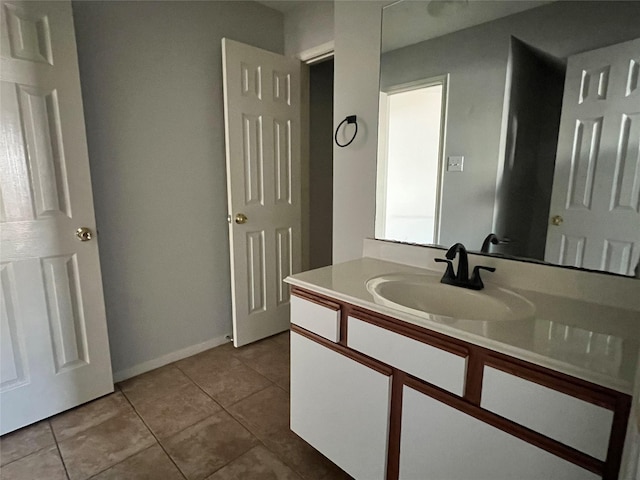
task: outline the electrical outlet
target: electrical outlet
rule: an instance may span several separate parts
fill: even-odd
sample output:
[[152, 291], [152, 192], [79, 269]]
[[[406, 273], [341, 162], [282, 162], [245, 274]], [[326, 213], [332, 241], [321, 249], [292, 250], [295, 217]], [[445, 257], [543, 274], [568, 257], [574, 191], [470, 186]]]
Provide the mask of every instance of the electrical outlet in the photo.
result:
[[462, 172], [464, 164], [464, 156], [449, 156], [447, 159], [447, 172]]

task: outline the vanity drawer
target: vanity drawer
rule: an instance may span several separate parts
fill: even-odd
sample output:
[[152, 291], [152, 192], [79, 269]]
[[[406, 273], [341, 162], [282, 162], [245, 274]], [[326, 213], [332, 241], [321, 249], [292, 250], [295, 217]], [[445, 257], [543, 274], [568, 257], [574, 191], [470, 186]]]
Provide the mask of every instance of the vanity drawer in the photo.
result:
[[348, 322], [347, 346], [373, 358], [459, 396], [463, 396], [464, 388], [467, 357], [427, 344], [350, 316]]
[[329, 340], [337, 343], [340, 338], [340, 307], [336, 304], [326, 304], [292, 295], [290, 300], [291, 316], [291, 323], [292, 323]]
[[613, 421], [613, 411], [498, 369], [485, 365], [482, 386], [481, 407], [598, 459], [602, 461], [606, 460]]

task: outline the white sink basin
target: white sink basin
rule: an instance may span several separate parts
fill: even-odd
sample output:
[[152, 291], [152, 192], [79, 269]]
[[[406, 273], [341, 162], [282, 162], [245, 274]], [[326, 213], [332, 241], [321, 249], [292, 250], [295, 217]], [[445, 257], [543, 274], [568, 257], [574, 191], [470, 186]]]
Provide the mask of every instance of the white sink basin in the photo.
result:
[[477, 291], [440, 283], [441, 275], [389, 274], [370, 279], [366, 284], [367, 290], [373, 295], [375, 302], [420, 316], [436, 316], [459, 320], [496, 321], [521, 320], [532, 316], [535, 311], [534, 305], [521, 295], [504, 288], [488, 285], [483, 290]]

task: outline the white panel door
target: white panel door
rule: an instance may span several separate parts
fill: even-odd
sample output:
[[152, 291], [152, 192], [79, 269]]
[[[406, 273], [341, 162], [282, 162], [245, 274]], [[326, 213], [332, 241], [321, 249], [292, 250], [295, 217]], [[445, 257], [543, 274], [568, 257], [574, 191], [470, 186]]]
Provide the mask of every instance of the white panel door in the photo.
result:
[[6, 433], [113, 391], [113, 386], [97, 243], [96, 238], [82, 242], [75, 232], [80, 226], [95, 230], [95, 224], [73, 22], [70, 2], [33, 2], [1, 1], [0, 6], [1, 57], [0, 74], [0, 226], [1, 240], [0, 263], [0, 434]]
[[[545, 259], [554, 263], [632, 275], [640, 257], [640, 39], [572, 56], [568, 60], [551, 205]], [[561, 216], [563, 222], [556, 226], [552, 220]]]
[[299, 272], [301, 261], [300, 154], [300, 61], [226, 39], [222, 39], [224, 92], [226, 153], [234, 346], [238, 347], [285, 330], [289, 327], [289, 287], [283, 281], [289, 274]]

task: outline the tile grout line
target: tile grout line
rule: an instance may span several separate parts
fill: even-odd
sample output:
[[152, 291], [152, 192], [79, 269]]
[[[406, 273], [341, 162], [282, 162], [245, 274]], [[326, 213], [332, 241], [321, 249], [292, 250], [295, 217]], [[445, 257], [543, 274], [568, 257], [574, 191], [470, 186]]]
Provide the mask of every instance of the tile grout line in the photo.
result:
[[[244, 365], [268, 380], [274, 384], [278, 385], [277, 382], [268, 377], [245, 361], [242, 357], [233, 354], [233, 352], [230, 354]], [[285, 346], [280, 344], [274, 340], [272, 340], [272, 343], [276, 344], [277, 347], [285, 352], [290, 350]]]
[[[230, 460], [226, 463], [218, 468], [207, 475], [204, 480], [208, 479], [208, 478], [224, 468], [250, 451], [256, 447], [256, 445], [254, 445], [236, 457]], [[259, 442], [259, 440], [256, 436], [256, 440], [258, 440]]]
[[[232, 411], [228, 410], [226, 406], [220, 405], [223, 409], [227, 413], [244, 428], [248, 431], [270, 452], [279, 460], [293, 471], [301, 480], [305, 480], [306, 477], [293, 465], [268, 446], [262, 438], [250, 428], [250, 426], [234, 415]], [[269, 385], [243, 398], [236, 401], [227, 407], [231, 407], [236, 404], [260, 393], [272, 386], [278, 388], [288, 395], [289, 393], [285, 389], [276, 383], [266, 377], [271, 383]], [[207, 395], [215, 401], [215, 399], [200, 387], [195, 380], [191, 379], [186, 372], [182, 371], [178, 366], [177, 368], [179, 369], [191, 380]], [[231, 462], [229, 462], [217, 470], [211, 473], [212, 474], [223, 468]], [[325, 476], [320, 480], [325, 480]], [[263, 376], [260, 372], [256, 372]]]
[[[242, 427], [250, 433], [254, 438], [268, 449], [264, 443], [257, 435], [241, 422], [224, 406], [217, 401], [209, 394], [193, 379], [174, 362], [172, 365], [182, 373], [203, 393], [209, 398]], [[187, 475], [183, 472], [163, 445], [161, 439], [156, 435], [137, 410], [124, 391], [121, 391], [133, 410], [150, 432], [162, 450], [176, 467], [182, 476], [187, 480]], [[231, 459], [217, 469], [209, 473], [205, 479], [212, 475], [247, 453], [255, 447], [255, 445], [250, 447], [237, 456]], [[176, 435], [193, 426], [218, 414], [218, 412], [207, 416], [184, 428], [172, 434], [171, 437]], [[240, 401], [264, 390], [275, 384], [268, 379], [271, 384], [248, 396], [233, 403], [233, 406]], [[283, 459], [279, 460], [286, 464]]]
[[[265, 448], [277, 457], [280, 461], [286, 465], [297, 475], [303, 480], [307, 479], [295, 466], [289, 463], [286, 459], [281, 457], [278, 453], [269, 448], [263, 440], [246, 425], [238, 419], [230, 412], [228, 413], [246, 428], [263, 444]], [[272, 384], [242, 399], [229, 406], [232, 406], [261, 392], [270, 386], [274, 386], [278, 388], [288, 395], [290, 395], [290, 392], [286, 390], [283, 386], [267, 377], [249, 364], [244, 361], [242, 357], [237, 356], [233, 356], [246, 366], [265, 378], [271, 382]], [[290, 347], [280, 344], [274, 340], [272, 341], [278, 345], [284, 353], [290, 351]], [[330, 473], [327, 473], [321, 480], [325, 480], [329, 477]], [[184, 371], [183, 373], [188, 376]], [[289, 429], [290, 431], [290, 424]]]
[[[39, 448], [29, 453], [4, 464], [0, 465], [0, 470], [16, 462], [24, 459], [30, 456], [40, 452], [46, 449], [51, 447], [53, 444], [51, 444], [44, 447]], [[9, 432], [7, 435], [8, 435], [14, 432]], [[25, 427], [21, 427], [24, 428], [29, 427], [27, 426]]]
[[[256, 439], [260, 445], [270, 452], [283, 463], [291, 468], [293, 472], [301, 478], [306, 478], [277, 453], [271, 450], [262, 439], [247, 425], [234, 415], [229, 408], [244, 400], [264, 391], [273, 385], [288, 394], [284, 387], [253, 367], [239, 355], [235, 355], [233, 350], [227, 354], [267, 381], [268, 385], [226, 406], [222, 405], [183, 370], [177, 365], [178, 361], [166, 365], [171, 365], [183, 374], [194, 385]], [[125, 392], [118, 384], [114, 384], [114, 394], [121, 393], [133, 411], [147, 429], [156, 442], [174, 465], [182, 477], [187, 480], [186, 476], [167, 451], [161, 441], [142, 417]], [[71, 479], [70, 474], [60, 448], [59, 441], [51, 423], [51, 416], [46, 420], [54, 441], [55, 446], [64, 469], [67, 480]], [[89, 480], [141, 453], [150, 449], [154, 445], [150, 446], [132, 454], [118, 462], [88, 477]], [[258, 445], [256, 444], [207, 475], [212, 475], [247, 453]], [[1, 466], [6, 466], [51, 447], [53, 445], [49, 445], [22, 456]], [[270, 338], [270, 343], [284, 354], [288, 350], [286, 346]], [[171, 437], [217, 414], [216, 413], [207, 416], [171, 435]]]
[[[291, 469], [301, 480], [306, 480], [305, 476], [299, 471], [298, 471], [294, 465], [290, 464], [287, 460], [283, 458], [276, 452], [269, 448], [263, 440], [256, 436], [263, 446], [285, 465]], [[325, 480], [324, 476], [323, 478], [319, 480]]]
[[[149, 449], [154, 445], [149, 446], [139, 451], [135, 452], [123, 459], [99, 471], [83, 480], [90, 480], [100, 474], [122, 463], [136, 455]], [[140, 417], [140, 416], [122, 390], [118, 391], [114, 390], [110, 395], [114, 394], [121, 393], [125, 399], [129, 404], [132, 408], [136, 416], [142, 421], [144, 425], [149, 431], [151, 435], [155, 437], [153, 433], [146, 423]], [[54, 431], [52, 427], [51, 428], [52, 433], [62, 461], [65, 468], [68, 480], [70, 480], [70, 474], [69, 474], [61, 452], [59, 446], [57, 438]], [[114, 417], [111, 417], [93, 427], [98, 426], [108, 421]], [[183, 473], [180, 471], [181, 475]], [[50, 418], [48, 421], [50, 422]]]
[[[268, 447], [264, 440], [258, 435], [246, 424], [238, 418], [226, 407], [218, 402], [193, 379], [183, 370], [179, 366], [174, 365], [204, 393], [210, 398], [218, 403], [222, 409], [259, 441], [261, 445], [270, 452], [285, 465], [289, 467], [300, 479], [305, 480], [305, 476], [301, 474], [298, 470], [285, 459]], [[254, 392], [247, 396], [237, 400], [228, 406], [229, 408], [240, 402], [260, 393], [273, 386], [280, 389], [286, 393], [289, 394], [285, 389], [275, 382], [243, 361], [242, 359], [234, 355], [232, 350], [229, 354], [238, 360], [244, 365], [269, 381], [270, 384], [259, 390]], [[210, 474], [212, 475], [240, 457], [236, 457]], [[285, 352], [288, 350], [285, 346], [277, 344]], [[255, 447], [253, 447], [239, 456], [243, 455]]]
[[[156, 444], [160, 447], [170, 460], [176, 467], [184, 480], [188, 480], [186, 477], [162, 445], [159, 440], [149, 426], [140, 415], [124, 392], [123, 390], [115, 391], [111, 394], [121, 393], [127, 402], [131, 407], [133, 412], [136, 416], [143, 424], [146, 427], [150, 434], [154, 439]], [[119, 461], [97, 472], [83, 480], [90, 480], [112, 468], [123, 463], [139, 453], [145, 452], [154, 446], [153, 444], [136, 452], [135, 452]], [[61, 453], [58, 446], [59, 452], [67, 473], [67, 478], [70, 480], [70, 477], [68, 473]], [[57, 444], [57, 439], [54, 433], [54, 439], [56, 439], [56, 446]], [[105, 422], [109, 420], [108, 418]]]
[[[119, 389], [119, 392], [113, 393], [121, 393], [137, 417], [147, 429], [155, 441], [179, 472], [183, 479], [188, 480], [187, 475], [183, 472], [170, 454], [165, 448], [160, 439], [151, 428], [138, 411], [123, 389]], [[212, 397], [194, 380], [175, 364], [168, 364], [167, 366], [172, 365], [189, 379], [189, 381], [224, 411], [228, 414], [255, 438], [261, 443], [263, 443], [257, 435], [244, 425], [229, 411]], [[133, 453], [120, 461], [111, 465], [87, 478], [86, 480], [90, 480], [100, 474], [126, 461], [136, 455], [150, 449], [155, 445], [150, 445], [149, 447]], [[213, 413], [174, 433], [170, 436], [176, 435], [193, 426], [218, 414]], [[67, 470], [65, 462], [59, 449], [58, 442], [52, 427], [50, 426], [61, 459], [68, 479], [70, 480], [70, 476]], [[213, 474], [249, 451], [255, 447], [250, 448], [209, 474], [208, 476]], [[257, 393], [276, 384], [267, 379], [271, 384], [255, 393]], [[185, 386], [180, 389], [187, 388]], [[37, 451], [43, 450], [46, 447]]]
[[[303, 480], [306, 478], [295, 466], [289, 463], [286, 459], [282, 457], [276, 452], [269, 448], [263, 439], [250, 429], [248, 425], [246, 425], [239, 419], [235, 417], [231, 411], [227, 412], [256, 437], [264, 447]], [[272, 384], [243, 398], [228, 406], [230, 407], [259, 393], [265, 390], [271, 386], [277, 387], [288, 395], [291, 393], [286, 389], [257, 370], [245, 361], [240, 356], [233, 355], [233, 350], [230, 354], [244, 365], [265, 378], [271, 382]], [[271, 341], [284, 353], [289, 352], [291, 348], [284, 345], [280, 344], [274, 340]], [[325, 480], [328, 475], [320, 479]], [[182, 372], [187, 376], [186, 372]]]
[[[260, 439], [249, 429], [235, 418], [224, 406], [217, 401], [209, 394], [193, 379], [175, 363], [171, 364], [187, 377], [199, 390], [209, 398], [242, 427], [246, 430], [257, 440], [262, 443]], [[131, 402], [129, 402], [136, 413], [151, 432], [158, 443], [165, 453], [178, 469], [185, 479], [187, 479], [186, 475], [175, 462], [169, 453], [165, 449], [160, 440], [147, 425], [137, 411]], [[252, 446], [237, 456], [231, 459], [217, 469], [207, 474], [204, 480], [214, 474], [253, 449], [256, 446]], [[206, 417], [171, 435], [174, 436], [195, 425], [216, 415], [221, 412], [217, 412]]]
[[[187, 476], [180, 468], [171, 456], [166, 450], [164, 446], [160, 441], [160, 440], [153, 431], [137, 410], [124, 391], [121, 392], [133, 410], [136, 415], [141, 421], [149, 431], [157, 443], [165, 454], [174, 465], [185, 480], [187, 480]], [[177, 433], [176, 434], [181, 432], [194, 425], [194, 424], [189, 426]], [[209, 416], [205, 417], [205, 419], [211, 417]]]
[[138, 454], [146, 451], [153, 447], [155, 445], [149, 445], [151, 446], [145, 448], [114, 464], [109, 466], [102, 470], [94, 474], [86, 479], [84, 480], [90, 480], [95, 478], [99, 475], [114, 467], [123, 463], [127, 460]]
[[[64, 468], [67, 479], [68, 480], [70, 479], [65, 463], [58, 445], [57, 439], [54, 432], [50, 422], [50, 417], [40, 421], [46, 421], [49, 425], [52, 436], [54, 440], [53, 444], [48, 445], [37, 449], [29, 453], [4, 464], [0, 465], [0, 471], [8, 466], [26, 458], [32, 455], [34, 455], [52, 447], [55, 446]], [[32, 425], [28, 425], [15, 431], [30, 427]], [[15, 432], [10, 432], [5, 435], [9, 435]]]
[[[122, 463], [141, 452], [145, 451], [154, 445], [149, 445], [151, 446], [142, 449], [109, 466], [82, 480], [89, 480], [111, 468]], [[104, 398], [108, 396], [120, 393], [131, 407], [135, 415], [140, 419], [151, 435], [155, 437], [153, 433], [146, 423], [140, 418], [140, 416], [122, 390], [116, 391], [114, 387], [114, 392], [98, 398]], [[51, 425], [51, 430], [53, 434], [63, 465], [67, 474], [67, 478], [70, 480], [71, 478], [65, 463], [64, 458], [59, 448], [58, 441], [53, 428]], [[102, 422], [89, 428], [93, 428], [103, 424], [116, 416], [112, 417], [109, 417]], [[81, 433], [80, 432], [68, 438], [70, 439]], [[75, 408], [77, 408], [92, 402], [88, 402]], [[50, 417], [48, 420], [50, 424]], [[68, 440], [67, 438], [62, 441]]]
[[70, 480], [70, 475], [68, 470], [66, 464], [65, 460], [61, 452], [58, 439], [54, 429], [51, 423], [51, 416], [47, 421], [48, 424], [52, 435], [54, 439], [55, 445], [62, 464], [64, 469], [67, 480]]
[[[177, 364], [180, 360], [166, 365], [159, 368], [173, 367], [181, 373], [189, 380], [190, 384], [178, 388], [177, 391], [179, 392], [193, 385], [221, 408], [223, 408], [220, 403], [200, 387], [200, 385], [183, 371]], [[123, 389], [121, 392], [133, 410], [154, 437], [160, 444], [160, 439], [156, 435], [144, 419], [135, 406], [132, 401], [128, 398], [127, 394]], [[175, 435], [216, 414], [214, 413], [205, 416], [205, 417], [169, 435], [170, 437]], [[151, 400], [145, 400], [140, 403], [154, 403], [170, 394], [167, 393]]]
[[[272, 453], [275, 457], [288, 467], [303, 480], [306, 478], [296, 470], [294, 466], [290, 464], [276, 452], [269, 448], [263, 439], [246, 424], [240, 419], [235, 416], [232, 412], [222, 405], [221, 406], [225, 412], [246, 430], [267, 450]], [[231, 407], [240, 402], [260, 393], [273, 386], [278, 387], [275, 383], [271, 382], [271, 384], [239, 400], [228, 406]], [[230, 464], [238, 458], [254, 448], [256, 446], [252, 447], [241, 455], [228, 462], [210, 474], [209, 476], [215, 473]]]
[[[234, 418], [230, 411], [225, 406], [220, 403], [210, 394], [199, 385], [196, 380], [192, 379], [185, 371], [176, 366], [176, 367], [206, 395], [211, 399]], [[231, 404], [227, 406], [230, 407], [241, 401], [246, 399], [276, 384], [268, 378], [258, 372], [256, 372], [268, 381], [270, 384], [242, 398], [235, 401]]]

